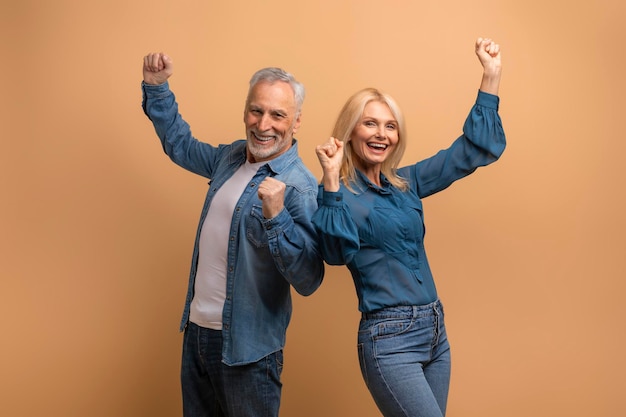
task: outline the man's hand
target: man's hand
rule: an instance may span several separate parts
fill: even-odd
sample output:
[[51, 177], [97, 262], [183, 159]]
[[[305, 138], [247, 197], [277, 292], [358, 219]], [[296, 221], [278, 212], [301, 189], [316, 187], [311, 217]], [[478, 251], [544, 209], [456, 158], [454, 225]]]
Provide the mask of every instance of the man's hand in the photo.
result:
[[159, 85], [165, 83], [169, 77], [173, 74], [173, 64], [170, 57], [162, 53], [150, 53], [143, 58], [143, 71], [144, 83], [152, 85]]
[[286, 189], [286, 185], [280, 181], [267, 176], [259, 186], [258, 191], [258, 196], [262, 201], [262, 209], [263, 215], [266, 219], [270, 219], [276, 217], [284, 207], [284, 194]]

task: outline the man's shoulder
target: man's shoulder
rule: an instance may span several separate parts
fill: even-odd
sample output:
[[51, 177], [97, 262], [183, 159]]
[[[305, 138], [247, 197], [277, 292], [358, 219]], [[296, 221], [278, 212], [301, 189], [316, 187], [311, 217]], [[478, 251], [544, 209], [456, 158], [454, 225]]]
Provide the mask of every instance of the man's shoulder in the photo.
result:
[[317, 194], [318, 183], [314, 175], [306, 166], [299, 156], [291, 160], [291, 162], [280, 175], [284, 177], [286, 184], [295, 186], [302, 191], [313, 191]]
[[223, 143], [218, 145], [217, 147], [219, 155], [219, 158], [227, 158], [230, 163], [240, 160], [245, 161], [246, 155], [246, 140], [239, 139], [229, 143]]
[[299, 155], [298, 150], [298, 142], [294, 139], [292, 146], [285, 152], [269, 162], [270, 167], [277, 175], [279, 177], [283, 176], [307, 182], [307, 183], [312, 180], [316, 187], [316, 181], [312, 173], [306, 166]]

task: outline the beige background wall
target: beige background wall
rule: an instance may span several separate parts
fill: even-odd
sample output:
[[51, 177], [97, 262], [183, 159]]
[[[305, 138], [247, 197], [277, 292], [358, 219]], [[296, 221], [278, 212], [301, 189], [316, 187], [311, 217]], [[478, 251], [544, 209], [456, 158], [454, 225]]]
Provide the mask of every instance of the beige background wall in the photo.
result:
[[[177, 65], [171, 85], [197, 137], [216, 143], [243, 137], [242, 109], [249, 76], [261, 66], [280, 65], [298, 76], [308, 88], [299, 140], [306, 164], [319, 176], [313, 147], [327, 138], [336, 114], [348, 95], [365, 86], [378, 86], [395, 96], [407, 114], [410, 142], [405, 162], [414, 162], [448, 145], [458, 134], [478, 88], [481, 70], [472, 48], [476, 36], [492, 36], [502, 45], [504, 66], [500, 109], [510, 144], [501, 161], [425, 201], [428, 250], [446, 312], [453, 353], [453, 375], [448, 416], [624, 416], [625, 279], [624, 119], [626, 11], [623, 0], [580, 2], [454, 0], [443, 2], [345, 0], [289, 1], [137, 1], [2, 1], [0, 8], [0, 275], [0, 416], [180, 416], [178, 374], [181, 339], [178, 329], [195, 229], [207, 182], [178, 168], [163, 155], [152, 128], [140, 109], [141, 59], [148, 51], [167, 51]], [[293, 321], [288, 333], [282, 417], [379, 416], [361, 380], [354, 347], [358, 317], [351, 279], [343, 268], [329, 268], [323, 288], [309, 298], [296, 297]]]

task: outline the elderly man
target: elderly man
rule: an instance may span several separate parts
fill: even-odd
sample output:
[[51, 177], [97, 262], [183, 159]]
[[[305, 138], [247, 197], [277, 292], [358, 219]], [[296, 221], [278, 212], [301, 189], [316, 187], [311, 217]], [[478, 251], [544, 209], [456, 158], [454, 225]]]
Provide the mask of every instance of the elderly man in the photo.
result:
[[143, 58], [143, 110], [152, 122], [166, 154], [177, 164], [194, 173], [208, 178], [210, 184], [202, 210], [196, 236], [186, 301], [181, 326], [184, 336], [181, 376], [184, 416], [278, 416], [281, 392], [282, 352], [292, 308], [290, 286], [303, 295], [311, 295], [323, 281], [324, 265], [318, 250], [316, 232], [310, 220], [316, 209], [317, 181], [298, 156], [295, 134], [300, 126], [304, 87], [290, 74], [278, 68], [265, 68], [256, 72], [251, 79], [244, 111], [246, 139], [217, 145], [200, 142], [193, 137], [189, 126], [180, 116], [174, 95], [169, 88], [168, 78], [173, 74], [172, 60], [163, 53], [151, 53]]

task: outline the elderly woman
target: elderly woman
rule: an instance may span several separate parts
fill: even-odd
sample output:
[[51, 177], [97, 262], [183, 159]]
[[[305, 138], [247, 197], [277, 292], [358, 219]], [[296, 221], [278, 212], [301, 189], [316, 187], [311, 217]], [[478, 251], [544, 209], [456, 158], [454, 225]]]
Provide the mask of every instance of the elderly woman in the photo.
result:
[[406, 167], [397, 168], [406, 147], [407, 138], [401, 110], [390, 96], [372, 88], [361, 90], [351, 97], [340, 112], [331, 139], [315, 149], [324, 172], [318, 196], [319, 207], [312, 219], [320, 235], [320, 243], [325, 261], [332, 265], [346, 265], [352, 274], [362, 315], [358, 335], [358, 353], [363, 378], [374, 400], [384, 416], [417, 416], [440, 417], [445, 415], [450, 379], [450, 349], [445, 330], [443, 309], [425, 253], [423, 211], [421, 199], [445, 189], [454, 182], [497, 160], [505, 149], [505, 137], [498, 112], [501, 63], [500, 46], [489, 39], [478, 38], [474, 48], [484, 71], [477, 99], [463, 127], [463, 134], [448, 148], [427, 159]]

